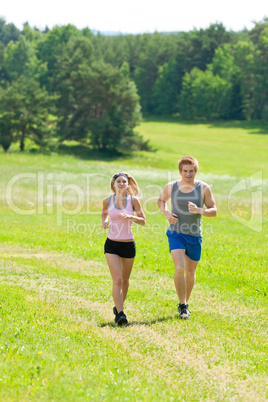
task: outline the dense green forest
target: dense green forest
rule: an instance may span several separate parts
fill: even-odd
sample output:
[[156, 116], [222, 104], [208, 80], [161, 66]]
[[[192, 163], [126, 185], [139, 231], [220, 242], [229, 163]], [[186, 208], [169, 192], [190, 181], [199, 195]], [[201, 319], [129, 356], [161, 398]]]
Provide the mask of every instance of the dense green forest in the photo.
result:
[[150, 149], [148, 144], [133, 131], [143, 115], [179, 116], [184, 119], [225, 120], [247, 120], [256, 119], [268, 122], [268, 19], [258, 22], [252, 30], [240, 32], [228, 32], [222, 24], [212, 24], [209, 28], [187, 32], [111, 36], [95, 35], [87, 28], [80, 30], [71, 25], [46, 29], [42, 32], [26, 23], [21, 31], [13, 24], [7, 24], [2, 17], [0, 23], [0, 143], [4, 150], [8, 150], [12, 142], [19, 142], [22, 152], [25, 146], [25, 139], [29, 138], [41, 147], [54, 147], [66, 140], [74, 140], [103, 151]]

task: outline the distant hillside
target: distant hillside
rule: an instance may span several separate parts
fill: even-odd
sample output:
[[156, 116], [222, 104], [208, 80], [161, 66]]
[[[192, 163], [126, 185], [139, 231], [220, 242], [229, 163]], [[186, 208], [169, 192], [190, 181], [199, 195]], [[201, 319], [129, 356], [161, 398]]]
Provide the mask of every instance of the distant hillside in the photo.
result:
[[104, 36], [123, 36], [128, 35], [128, 34], [117, 31], [105, 31], [91, 30], [91, 32], [95, 35], [100, 34]]
[[[135, 36], [139, 34], [129, 33], [124, 33], [117, 31], [105, 31], [91, 30], [91, 32], [95, 35], [99, 34], [105, 36], [122, 36], [131, 35]], [[171, 34], [177, 34], [181, 32], [181, 31], [172, 32], [159, 32], [160, 33], [168, 35]], [[159, 31], [155, 31], [157, 32]], [[151, 34], [153, 34], [152, 32]]]

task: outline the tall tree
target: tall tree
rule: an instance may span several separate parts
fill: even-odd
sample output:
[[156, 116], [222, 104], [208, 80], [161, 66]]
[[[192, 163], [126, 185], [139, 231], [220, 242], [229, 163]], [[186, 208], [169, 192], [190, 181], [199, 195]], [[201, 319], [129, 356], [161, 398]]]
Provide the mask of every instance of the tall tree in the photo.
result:
[[230, 44], [224, 44], [215, 50], [215, 54], [213, 58], [212, 63], [208, 65], [208, 69], [212, 71], [214, 76], [217, 75], [225, 80], [230, 83], [231, 87], [231, 95], [230, 104], [223, 105], [224, 108], [222, 109], [221, 116], [226, 119], [236, 119], [240, 120], [243, 119], [243, 100], [241, 90], [241, 71], [235, 63], [233, 48]]
[[[133, 130], [140, 119], [140, 112], [139, 99], [134, 82], [130, 81], [125, 69], [119, 70], [103, 62], [93, 62], [89, 65], [87, 60], [81, 61], [77, 65], [75, 70], [73, 67], [74, 59], [66, 56], [63, 64], [64, 70], [61, 75], [61, 85], [58, 87], [65, 90], [61, 93], [60, 106], [60, 114], [62, 117], [59, 121], [59, 131], [62, 140], [67, 139], [77, 140], [79, 141], [88, 139], [93, 147], [105, 151], [126, 151], [149, 146], [139, 136], [135, 135]], [[66, 98], [72, 100], [67, 103], [63, 101]]]
[[79, 30], [74, 26], [69, 24], [61, 27], [57, 26], [43, 34], [39, 41], [38, 41], [36, 45], [37, 51], [37, 56], [41, 63], [46, 63], [47, 67], [47, 71], [45, 75], [42, 80], [42, 84], [46, 86], [47, 90], [51, 93], [53, 93], [57, 84], [56, 79], [61, 69], [59, 62], [59, 60], [64, 52], [67, 44], [69, 40], [73, 37], [80, 35]]
[[231, 84], [227, 81], [217, 75], [213, 75], [212, 71], [208, 70], [204, 72], [194, 67], [190, 75], [186, 74], [183, 84], [183, 89], [181, 93], [181, 113], [183, 117], [187, 118], [191, 116], [198, 118], [204, 118], [212, 120], [221, 118], [225, 118], [226, 112], [229, 110], [231, 97]]
[[249, 120], [253, 117], [254, 113], [254, 88], [255, 84], [254, 63], [255, 58], [254, 57], [255, 50], [254, 49], [254, 44], [250, 41], [238, 41], [234, 46], [234, 56], [235, 64], [240, 72], [241, 91], [242, 101], [242, 111], [244, 119]]
[[227, 32], [224, 26], [220, 23], [215, 23], [217, 24], [212, 24], [206, 29], [195, 30], [190, 33], [190, 40], [188, 52], [189, 52], [190, 60], [191, 65], [188, 66], [188, 73], [194, 66], [204, 71], [209, 63], [211, 63], [215, 53], [215, 50], [221, 45], [225, 43], [230, 43], [231, 39], [231, 33]]
[[35, 142], [38, 146], [43, 147], [47, 145], [52, 135], [55, 124], [51, 118], [50, 114], [53, 110], [55, 102], [55, 97], [48, 95], [45, 89], [42, 89], [37, 81], [33, 78], [27, 80], [23, 75], [10, 84], [8, 84], [6, 88], [1, 90], [0, 95], [0, 118], [1, 138], [5, 138], [2, 142], [2, 146], [8, 148], [11, 144], [3, 145], [3, 141], [19, 139], [20, 145], [20, 150], [24, 152], [26, 137]]
[[34, 56], [35, 52], [33, 46], [27, 41], [25, 37], [21, 35], [18, 42], [15, 43], [12, 41], [7, 45], [4, 51], [4, 61], [3, 63], [5, 71], [9, 81], [17, 80], [21, 75], [27, 74], [27, 67], [30, 60]]
[[152, 98], [153, 112], [157, 114], [170, 115], [178, 113], [179, 109], [179, 95], [181, 84], [181, 79], [178, 71], [177, 64], [175, 60], [165, 64], [159, 68], [158, 76], [154, 85], [152, 93]]
[[254, 81], [255, 81], [253, 89], [253, 118], [258, 119], [263, 118], [263, 112], [265, 115], [268, 105], [268, 68], [267, 70], [268, 62], [268, 17], [261, 22], [256, 24], [254, 28], [249, 34], [250, 38], [254, 45]]
[[[11, 120], [9, 115], [5, 113], [1, 113], [3, 114], [0, 117], [0, 144], [3, 148], [5, 152], [9, 149], [11, 145], [14, 140], [14, 135], [13, 130], [14, 128]], [[2, 95], [2, 94], [0, 89], [0, 100]]]
[[20, 33], [20, 32], [13, 23], [7, 24], [6, 25], [6, 21], [2, 18], [0, 16], [0, 42], [1, 42], [5, 45], [6, 45], [11, 41], [15, 42], [19, 39]]
[[133, 75], [138, 89], [138, 92], [141, 98], [141, 104], [143, 112], [148, 113], [152, 113], [153, 109], [153, 88], [157, 78], [159, 67], [173, 59], [175, 60], [176, 44], [173, 36], [156, 33], [152, 35], [142, 35], [140, 39], [140, 52], [138, 61]]

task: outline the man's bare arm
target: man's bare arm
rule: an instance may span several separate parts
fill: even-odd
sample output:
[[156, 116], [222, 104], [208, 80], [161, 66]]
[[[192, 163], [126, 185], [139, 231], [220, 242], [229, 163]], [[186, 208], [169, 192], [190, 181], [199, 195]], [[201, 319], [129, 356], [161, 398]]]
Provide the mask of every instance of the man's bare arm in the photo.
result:
[[194, 203], [190, 202], [188, 204], [188, 208], [189, 212], [193, 213], [200, 214], [206, 217], [214, 217], [218, 214], [217, 213], [216, 203], [211, 191], [210, 187], [207, 184], [203, 183], [203, 195], [204, 201], [206, 208], [201, 208], [197, 207]]
[[157, 202], [158, 206], [161, 211], [165, 216], [169, 222], [169, 223], [174, 224], [175, 224], [178, 218], [177, 219], [177, 215], [173, 214], [172, 214], [169, 212], [167, 202], [170, 197], [173, 183], [171, 182], [166, 185], [163, 190], [159, 197]]

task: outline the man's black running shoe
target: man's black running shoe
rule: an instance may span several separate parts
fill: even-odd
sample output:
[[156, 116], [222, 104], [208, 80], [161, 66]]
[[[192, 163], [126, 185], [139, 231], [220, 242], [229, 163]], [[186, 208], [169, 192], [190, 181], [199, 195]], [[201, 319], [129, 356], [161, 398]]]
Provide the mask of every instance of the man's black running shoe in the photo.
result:
[[191, 313], [190, 315], [189, 307], [189, 304], [186, 304], [187, 309], [189, 317], [190, 317]]
[[190, 315], [189, 313], [188, 306], [187, 304], [181, 304], [180, 302], [178, 309], [179, 315], [181, 319], [188, 319]]
[[126, 325], [128, 323], [127, 318], [123, 311], [122, 311], [118, 313], [115, 318], [115, 323], [119, 324], [117, 325], [119, 326]]

